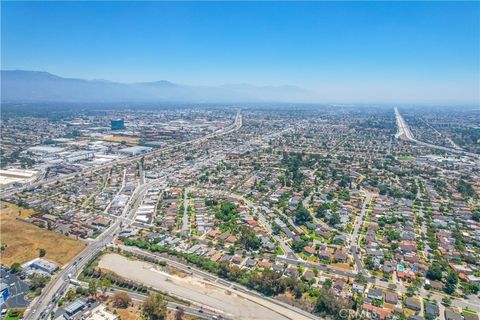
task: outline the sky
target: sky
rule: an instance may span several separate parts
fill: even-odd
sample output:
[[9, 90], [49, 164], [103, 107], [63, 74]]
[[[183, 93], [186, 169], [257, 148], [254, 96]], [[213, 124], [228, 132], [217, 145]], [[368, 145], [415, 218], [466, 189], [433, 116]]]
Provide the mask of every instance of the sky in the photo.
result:
[[192, 85], [216, 85], [236, 83], [247, 83], [257, 85], [293, 85], [314, 91], [320, 101], [371, 102], [452, 102], [479, 103], [480, 77], [480, 2], [184, 2], [1, 2], [1, 70], [12, 69], [46, 71], [61, 76], [88, 79], [101, 79], [123, 82], [135, 82], [163, 80]]

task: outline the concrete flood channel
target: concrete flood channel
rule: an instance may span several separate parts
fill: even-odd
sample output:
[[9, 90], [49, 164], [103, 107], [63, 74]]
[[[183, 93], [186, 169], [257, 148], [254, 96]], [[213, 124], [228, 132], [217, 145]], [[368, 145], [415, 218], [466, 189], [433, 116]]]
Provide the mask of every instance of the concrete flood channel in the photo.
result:
[[226, 288], [219, 284], [211, 283], [193, 275], [181, 275], [171, 274], [161, 270], [161, 268], [151, 263], [138, 260], [134, 260], [118, 254], [110, 253], [103, 256], [100, 260], [98, 266], [103, 269], [109, 270], [126, 279], [132, 280], [154, 288], [172, 295], [177, 296], [216, 311], [223, 316], [234, 319], [309, 319], [294, 311], [266, 300], [256, 297], [248, 296], [247, 294]]

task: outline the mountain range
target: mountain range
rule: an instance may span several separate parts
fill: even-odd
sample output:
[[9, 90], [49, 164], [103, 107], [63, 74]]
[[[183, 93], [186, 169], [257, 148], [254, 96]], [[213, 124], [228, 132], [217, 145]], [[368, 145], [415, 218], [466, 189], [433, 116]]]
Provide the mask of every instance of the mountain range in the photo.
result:
[[315, 93], [295, 86], [257, 86], [246, 84], [235, 84], [216, 86], [193, 86], [177, 84], [164, 80], [152, 82], [130, 83], [124, 83], [101, 80], [88, 80], [62, 77], [46, 72], [18, 70], [1, 70], [1, 102], [8, 102], [195, 102], [200, 103], [223, 102], [310, 102], [315, 100]]

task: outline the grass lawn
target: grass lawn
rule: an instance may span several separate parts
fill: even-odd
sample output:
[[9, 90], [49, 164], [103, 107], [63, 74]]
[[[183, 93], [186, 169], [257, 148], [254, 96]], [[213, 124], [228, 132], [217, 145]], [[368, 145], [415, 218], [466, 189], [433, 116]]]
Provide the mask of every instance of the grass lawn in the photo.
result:
[[412, 156], [408, 156], [404, 155], [405, 156], [400, 156], [399, 155], [398, 160], [403, 161], [414, 161], [415, 159], [416, 158]]
[[282, 256], [286, 253], [284, 251], [279, 245], [276, 249], [276, 254]]
[[8, 313], [4, 319], [7, 320], [15, 320], [20, 319], [23, 317], [24, 309], [20, 308], [11, 308], [13, 309], [9, 309]]
[[315, 240], [319, 241], [323, 243], [331, 243], [331, 241], [330, 239], [326, 239], [320, 236], [316, 235], [315, 231], [310, 231], [307, 233], [309, 237]]
[[463, 313], [466, 314], [473, 315], [477, 315], [477, 312], [473, 310], [466, 308], [468, 309], [463, 309]]
[[63, 235], [22, 221], [18, 219], [20, 209], [21, 211], [21, 217], [24, 218], [34, 213], [32, 209], [23, 209], [11, 204], [1, 202], [6, 207], [0, 210], [0, 222], [1, 244], [6, 246], [5, 250], [1, 252], [1, 263], [8, 266], [15, 262], [23, 263], [38, 257], [39, 248], [46, 249], [46, 254], [45, 258], [54, 262], [62, 266], [73, 259], [79, 252], [85, 248], [85, 242], [75, 240]]
[[302, 252], [298, 254], [302, 259], [312, 262], [320, 262], [320, 259], [315, 255], [308, 255]]

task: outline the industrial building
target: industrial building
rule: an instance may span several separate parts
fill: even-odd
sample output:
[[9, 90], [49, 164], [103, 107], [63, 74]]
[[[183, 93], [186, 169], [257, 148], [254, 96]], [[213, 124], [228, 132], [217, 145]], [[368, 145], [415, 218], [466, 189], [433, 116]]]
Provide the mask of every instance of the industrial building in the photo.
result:
[[5, 169], [0, 170], [0, 186], [7, 186], [16, 183], [22, 184], [30, 182], [36, 179], [39, 175], [39, 171], [32, 170], [28, 170], [13, 168]]
[[64, 309], [67, 315], [71, 316], [78, 312], [82, 310], [86, 307], [86, 305], [85, 301], [79, 299], [77, 300], [76, 300], [71, 303]]
[[56, 154], [61, 152], [65, 150], [64, 149], [60, 147], [57, 147], [45, 145], [38, 145], [40, 146], [36, 146], [28, 148], [27, 151], [37, 155]]

